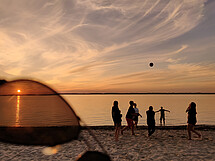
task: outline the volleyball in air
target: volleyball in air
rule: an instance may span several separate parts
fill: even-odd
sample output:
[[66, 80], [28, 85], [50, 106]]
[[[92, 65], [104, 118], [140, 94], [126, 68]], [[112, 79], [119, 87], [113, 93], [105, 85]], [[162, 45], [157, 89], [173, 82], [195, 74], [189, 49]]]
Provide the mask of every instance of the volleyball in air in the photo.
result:
[[155, 65], [151, 62], [150, 64], [149, 62], [149, 66], [152, 67]]

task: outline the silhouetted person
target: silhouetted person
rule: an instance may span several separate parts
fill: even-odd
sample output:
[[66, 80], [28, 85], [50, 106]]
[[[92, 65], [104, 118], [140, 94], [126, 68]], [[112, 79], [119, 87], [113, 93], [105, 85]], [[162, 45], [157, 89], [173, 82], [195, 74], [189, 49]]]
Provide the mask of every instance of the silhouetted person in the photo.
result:
[[194, 127], [197, 121], [196, 116], [197, 112], [196, 111], [196, 104], [193, 102], [192, 101], [189, 105], [189, 106], [186, 111], [188, 114], [188, 122], [187, 120], [188, 126], [187, 125], [188, 135], [188, 139], [191, 140], [191, 131], [198, 135], [199, 138], [203, 137], [202, 136], [201, 134], [194, 130]]
[[146, 110], [147, 118], [148, 132], [148, 136], [151, 136], [155, 131], [155, 117], [154, 119], [155, 115], [155, 111], [154, 113], [153, 108], [152, 106], [149, 106], [149, 110], [147, 112]]
[[130, 105], [126, 115], [127, 126], [126, 126], [121, 130], [121, 134], [123, 135], [123, 131], [127, 129], [127, 128], [131, 128], [132, 134], [133, 136], [134, 134], [134, 128], [133, 117], [135, 114], [134, 107], [133, 109], [134, 102], [132, 101], [129, 102]]
[[121, 127], [121, 123], [122, 119], [121, 120], [122, 115], [121, 112], [118, 107], [118, 101], [114, 101], [113, 103], [112, 112], [112, 118], [114, 123], [115, 129], [115, 140], [118, 141], [118, 137], [120, 132]]
[[111, 161], [110, 155], [109, 157], [107, 154], [99, 152], [100, 151], [88, 151], [86, 152], [81, 156], [76, 159], [76, 161]]
[[165, 126], [165, 111], [170, 112], [169, 110], [162, 109], [164, 108], [161, 106], [160, 110], [159, 110], [155, 112], [160, 112], [160, 123], [162, 126], [162, 119]]
[[133, 117], [134, 122], [134, 126], [137, 127], [138, 122], [138, 118], [139, 116], [142, 117], [142, 116], [139, 112], [139, 108], [138, 110], [137, 105], [138, 104], [134, 103], [134, 107], [135, 115]]

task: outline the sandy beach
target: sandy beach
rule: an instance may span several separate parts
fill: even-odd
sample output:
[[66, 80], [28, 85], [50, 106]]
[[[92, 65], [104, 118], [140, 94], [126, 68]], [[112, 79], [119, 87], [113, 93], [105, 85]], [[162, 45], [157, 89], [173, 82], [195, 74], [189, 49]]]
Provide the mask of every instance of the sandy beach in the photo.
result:
[[[187, 132], [183, 125], [183, 127], [157, 128], [155, 132], [151, 138], [147, 137], [147, 131], [146, 127], [139, 127], [135, 132], [135, 136], [132, 136], [130, 131], [124, 131], [124, 134], [119, 136], [119, 141], [117, 142], [114, 141], [114, 132], [113, 127], [97, 127], [91, 128], [91, 131], [101, 143], [104, 147], [110, 156], [113, 161], [124, 161], [155, 160], [215, 160], [215, 132], [214, 127], [203, 128], [201, 127], [197, 128], [198, 131], [202, 133], [204, 139], [200, 140], [193, 134], [194, 140], [187, 140]], [[88, 150], [88, 148], [85, 143], [84, 138], [90, 143], [91, 149], [89, 150], [95, 150], [102, 151], [102, 150], [89, 133], [89, 130], [83, 129], [80, 135], [80, 139], [61, 145], [58, 152], [53, 155], [44, 155], [42, 152], [45, 146], [29, 146], [15, 145], [3, 143], [0, 143], [0, 160], [75, 160], [79, 154], [83, 153]]]

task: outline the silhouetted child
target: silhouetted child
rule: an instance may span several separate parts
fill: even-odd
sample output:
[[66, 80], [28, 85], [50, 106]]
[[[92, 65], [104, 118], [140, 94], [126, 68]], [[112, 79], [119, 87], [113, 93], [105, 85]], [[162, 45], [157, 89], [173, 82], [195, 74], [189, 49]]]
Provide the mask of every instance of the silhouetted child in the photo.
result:
[[129, 128], [131, 128], [132, 134], [133, 136], [134, 134], [134, 128], [133, 117], [135, 114], [134, 107], [133, 109], [134, 102], [132, 101], [129, 102], [130, 105], [126, 115], [127, 126], [126, 126], [121, 130], [121, 134], [123, 135], [123, 131]]
[[121, 112], [118, 107], [118, 101], [114, 101], [113, 103], [112, 112], [112, 118], [114, 123], [115, 129], [115, 141], [118, 141], [118, 137], [120, 132], [121, 126], [121, 120], [122, 122], [121, 118], [122, 116]]
[[147, 118], [148, 132], [148, 136], [151, 136], [155, 131], [155, 117], [154, 119], [155, 115], [155, 111], [154, 113], [153, 108], [152, 106], [149, 106], [149, 110], [147, 112], [146, 110]]
[[197, 112], [196, 111], [196, 104], [193, 102], [192, 101], [189, 105], [189, 106], [186, 111], [187, 113], [188, 111], [188, 122], [187, 120], [188, 126], [187, 125], [188, 135], [188, 139], [191, 140], [191, 131], [198, 135], [199, 138], [203, 137], [202, 136], [200, 133], [194, 130], [194, 127], [197, 121], [196, 116]]
[[162, 119], [165, 126], [165, 111], [170, 112], [169, 110], [162, 109], [164, 108], [161, 106], [160, 110], [159, 110], [154, 113], [159, 112], [160, 112], [160, 123], [162, 126]]
[[133, 117], [134, 122], [134, 126], [137, 127], [138, 122], [138, 118], [139, 116], [142, 117], [142, 116], [139, 112], [139, 108], [138, 110], [137, 105], [138, 104], [134, 103], [134, 107], [135, 115]]

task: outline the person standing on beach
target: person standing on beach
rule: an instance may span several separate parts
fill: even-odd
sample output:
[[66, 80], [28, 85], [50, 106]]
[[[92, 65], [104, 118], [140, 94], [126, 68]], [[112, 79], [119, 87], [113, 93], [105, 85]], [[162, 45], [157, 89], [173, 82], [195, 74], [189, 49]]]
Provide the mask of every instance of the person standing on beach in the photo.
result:
[[165, 126], [165, 111], [170, 112], [169, 110], [163, 109], [162, 105], [160, 109], [161, 110], [159, 110], [154, 113], [159, 112], [160, 112], [160, 123], [162, 126], [162, 119]]
[[122, 118], [121, 120], [122, 115], [120, 110], [119, 109], [118, 105], [118, 101], [114, 101], [113, 103], [112, 112], [112, 118], [114, 123], [115, 129], [115, 141], [118, 141], [118, 137], [121, 129], [121, 124]]
[[188, 135], [188, 139], [191, 140], [191, 131], [198, 135], [199, 138], [203, 137], [202, 136], [200, 133], [194, 130], [194, 127], [197, 121], [196, 116], [197, 112], [196, 111], [196, 104], [193, 102], [192, 101], [189, 105], [189, 106], [186, 111], [188, 114], [188, 122], [187, 120], [188, 126], [187, 125]]
[[149, 106], [149, 110], [147, 112], [146, 110], [147, 118], [148, 132], [148, 136], [151, 136], [155, 131], [155, 117], [154, 119], [155, 115], [155, 111], [154, 113], [153, 108], [152, 106]]
[[136, 128], [138, 123], [138, 119], [139, 115], [141, 118], [142, 116], [139, 112], [139, 108], [138, 110], [137, 105], [138, 104], [134, 103], [134, 107], [135, 115], [133, 117], [134, 125]]
[[127, 126], [126, 126], [121, 130], [121, 134], [123, 135], [123, 131], [129, 128], [131, 129], [132, 135], [134, 135], [134, 128], [133, 117], [135, 114], [134, 107], [133, 109], [134, 103], [135, 102], [131, 101], [129, 103], [130, 105], [126, 115]]

